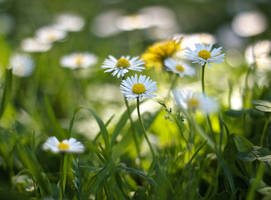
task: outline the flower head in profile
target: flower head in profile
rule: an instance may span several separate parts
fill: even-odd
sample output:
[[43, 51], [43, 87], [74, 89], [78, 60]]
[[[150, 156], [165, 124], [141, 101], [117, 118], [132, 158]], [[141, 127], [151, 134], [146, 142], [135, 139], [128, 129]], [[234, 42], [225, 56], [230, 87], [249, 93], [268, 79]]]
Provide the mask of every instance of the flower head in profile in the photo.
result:
[[72, 138], [68, 139], [69, 140], [64, 140], [60, 142], [56, 137], [49, 137], [45, 143], [43, 145], [43, 149], [45, 150], [49, 150], [53, 152], [54, 153], [81, 153], [84, 151], [84, 147], [80, 141], [79, 143], [76, 139]]
[[58, 29], [54, 27], [46, 26], [41, 28], [36, 31], [36, 38], [39, 42], [44, 43], [49, 43], [49, 44], [54, 42], [57, 41], [64, 39], [66, 36], [66, 32]]
[[157, 90], [156, 82], [152, 81], [148, 76], [147, 79], [145, 75], [141, 75], [138, 77], [136, 73], [134, 76], [129, 77], [125, 80], [123, 80], [120, 87], [121, 91], [127, 99], [137, 99], [137, 98], [141, 101], [143, 97], [150, 98], [152, 98], [156, 96], [152, 93]]
[[212, 48], [212, 44], [208, 45], [202, 44], [197, 43], [196, 45], [195, 43], [195, 50], [192, 50], [189, 48], [188, 47], [185, 53], [185, 54], [187, 58], [188, 59], [192, 61], [192, 63], [198, 63], [202, 66], [205, 66], [203, 65], [207, 64], [211, 67], [212, 67], [211, 63], [220, 63], [224, 61], [224, 56], [226, 55], [221, 53], [222, 47], [216, 48]]
[[179, 91], [175, 89], [173, 92], [174, 97], [177, 104], [180, 108], [193, 111], [198, 110], [205, 114], [214, 113], [217, 111], [218, 111], [219, 107], [218, 103], [214, 99], [203, 94], [200, 94], [194, 93], [191, 91]]
[[22, 50], [26, 52], [45, 52], [51, 49], [52, 46], [51, 43], [43, 43], [38, 40], [39, 39], [33, 38], [27, 38], [22, 41], [21, 46]]
[[188, 76], [192, 76], [196, 73], [195, 72], [194, 68], [191, 67], [187, 64], [183, 62], [179, 62], [171, 58], [169, 58], [164, 61], [166, 67], [171, 71], [176, 74], [180, 75], [182, 77], [186, 75]]
[[149, 47], [148, 48], [142, 55], [142, 59], [145, 61], [147, 69], [148, 68], [155, 67], [155, 69], [159, 71], [163, 69], [164, 61], [166, 59], [173, 56], [180, 50], [181, 44], [181, 40], [167, 40], [169, 41], [158, 42]]
[[17, 76], [23, 77], [27, 77], [27, 76], [31, 75], [34, 69], [34, 62], [30, 56], [26, 54], [17, 54], [19, 53], [12, 55], [10, 59], [9, 66], [12, 70], [12, 73]]
[[97, 63], [97, 58], [94, 54], [88, 53], [73, 53], [62, 57], [60, 61], [60, 64], [64, 67], [72, 69], [81, 68], [86, 68], [93, 65]]
[[124, 76], [129, 70], [136, 71], [140, 72], [145, 69], [144, 64], [145, 64], [139, 57], [135, 57], [125, 56], [127, 57], [122, 56], [121, 58], [117, 59], [115, 57], [111, 56], [109, 56], [109, 58], [104, 61], [102, 67], [104, 69], [106, 69], [105, 72], [112, 72], [112, 75], [115, 76], [116, 74], [117, 78], [121, 77], [125, 77]]
[[83, 28], [85, 23], [84, 19], [77, 15], [68, 13], [66, 13], [64, 14], [58, 15], [55, 20], [55, 22], [54, 27], [60, 30], [67, 31], [69, 31], [74, 32], [79, 31]]

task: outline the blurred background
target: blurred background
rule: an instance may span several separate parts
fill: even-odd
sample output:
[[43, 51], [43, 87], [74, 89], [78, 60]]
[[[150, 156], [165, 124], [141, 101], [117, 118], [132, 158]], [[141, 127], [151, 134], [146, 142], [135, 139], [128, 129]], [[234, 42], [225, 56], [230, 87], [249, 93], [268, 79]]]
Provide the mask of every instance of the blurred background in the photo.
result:
[[[146, 49], [150, 45], [157, 41], [178, 37], [183, 37], [182, 48], [193, 47], [195, 43], [201, 42], [208, 43], [217, 43], [223, 47], [226, 54], [226, 62], [218, 67], [208, 68], [207, 85], [209, 94], [215, 96], [222, 102], [222, 107], [237, 109], [248, 106], [242, 99], [241, 89], [245, 87], [243, 83], [249, 66], [257, 63], [258, 77], [252, 84], [256, 82], [262, 88], [268, 85], [271, 66], [271, 49], [270, 34], [271, 4], [270, 0], [169, 0], [130, 1], [118, 0], [85, 0], [75, 1], [59, 0], [55, 1], [43, 0], [0, 0], [0, 61], [2, 73], [1, 82], [4, 82], [4, 69], [10, 67], [11, 57], [15, 54], [28, 54], [33, 61], [31, 70], [22, 75], [20, 70], [14, 75], [11, 98], [12, 104], [8, 104], [2, 122], [3, 127], [13, 126], [14, 120], [24, 124], [32, 124], [28, 127], [42, 127], [41, 131], [53, 135], [54, 129], [47, 125], [52, 123], [49, 116], [53, 113], [60, 122], [62, 127], [66, 128], [74, 110], [79, 104], [94, 108], [106, 122], [112, 114], [118, 113], [124, 109], [119, 89], [120, 81], [108, 74], [104, 73], [100, 66], [108, 54], [118, 57], [124, 55], [140, 56]], [[60, 61], [63, 56], [75, 52], [89, 52], [96, 56], [96, 64], [88, 68], [72, 70], [61, 66]], [[40, 28], [56, 26], [67, 28], [58, 41], [48, 44], [36, 42], [35, 38], [39, 37]], [[152, 74], [152, 79], [159, 82], [158, 98], [162, 97], [167, 91], [170, 81], [170, 77], [161, 72], [150, 70], [145, 73]], [[83, 117], [76, 125], [76, 130], [92, 138], [92, 128], [97, 128], [96, 123]], [[182, 87], [200, 88], [199, 75], [194, 78], [183, 78]], [[151, 111], [156, 104], [146, 105], [147, 110]], [[48, 107], [51, 109], [52, 113], [48, 113]], [[231, 94], [229, 99], [229, 90]]]

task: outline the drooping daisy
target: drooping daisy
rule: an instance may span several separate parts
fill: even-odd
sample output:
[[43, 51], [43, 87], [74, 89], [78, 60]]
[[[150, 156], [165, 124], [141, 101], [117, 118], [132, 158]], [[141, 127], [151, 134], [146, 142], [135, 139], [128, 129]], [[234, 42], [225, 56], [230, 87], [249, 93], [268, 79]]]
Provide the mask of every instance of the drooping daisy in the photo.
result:
[[193, 93], [192, 91], [179, 91], [175, 89], [174, 91], [173, 89], [173, 94], [176, 102], [179, 107], [185, 109], [194, 111], [197, 110], [201, 111], [203, 113], [207, 114], [216, 112], [219, 108], [219, 106], [217, 102], [213, 98], [209, 97], [204, 94]]
[[203, 65], [207, 64], [211, 67], [212, 67], [211, 63], [220, 63], [224, 61], [224, 56], [226, 55], [221, 53], [222, 47], [212, 49], [212, 44], [208, 45], [206, 45], [202, 43], [201, 44], [197, 43], [196, 45], [195, 43], [195, 50], [192, 50], [189, 48], [188, 47], [185, 53], [187, 59], [192, 60], [192, 63], [198, 63], [202, 66], [205, 66]]
[[45, 52], [51, 49], [52, 45], [48, 43], [42, 43], [35, 38], [27, 38], [22, 41], [21, 46], [22, 50], [26, 52]]
[[167, 40], [169, 41], [158, 42], [148, 48], [142, 55], [142, 59], [145, 61], [147, 69], [148, 68], [155, 67], [155, 69], [159, 71], [163, 69], [163, 65], [165, 60], [166, 59], [173, 56], [180, 50], [181, 44], [181, 40]]
[[67, 31], [69, 31], [74, 32], [79, 31], [83, 28], [84, 24], [85, 24], [84, 19], [79, 16], [74, 14], [66, 13], [67, 14], [63, 14], [59, 15], [56, 17], [54, 27], [60, 30]]
[[145, 69], [143, 60], [142, 60], [138, 57], [134, 57], [130, 58], [130, 56], [122, 56], [121, 58], [117, 59], [114, 57], [110, 55], [109, 58], [104, 61], [102, 67], [104, 69], [106, 69], [105, 72], [112, 72], [113, 77], [114, 76], [117, 75], [117, 78], [122, 77], [124, 77], [125, 73], [127, 73], [129, 70], [141, 72], [144, 68]]
[[66, 32], [58, 29], [54, 27], [46, 26], [41, 28], [36, 31], [36, 38], [39, 42], [44, 43], [53, 43], [53, 42], [61, 40], [65, 38], [66, 36]]
[[69, 140], [64, 140], [60, 142], [56, 137], [49, 137], [45, 143], [43, 145], [43, 149], [45, 150], [49, 150], [53, 152], [54, 153], [81, 153], [84, 151], [84, 147], [82, 143], [77, 141], [77, 140], [73, 138], [67, 139]]
[[97, 63], [97, 58], [94, 54], [88, 53], [73, 53], [62, 57], [60, 62], [62, 66], [68, 68], [72, 69], [81, 68], [86, 68], [93, 65]]
[[12, 73], [17, 76], [23, 77], [27, 77], [27, 76], [31, 75], [34, 69], [34, 62], [29, 55], [25, 54], [17, 54], [19, 53], [12, 55], [10, 59], [9, 67], [12, 69]]
[[182, 77], [186, 75], [189, 76], [193, 76], [195, 74], [195, 70], [187, 64], [183, 62], [178, 62], [175, 60], [171, 58], [169, 58], [164, 61], [165, 66], [171, 71], [181, 76]]
[[138, 77], [136, 73], [134, 76], [129, 77], [125, 80], [123, 80], [120, 87], [121, 91], [129, 101], [129, 99], [134, 99], [139, 98], [140, 102], [141, 101], [143, 97], [152, 98], [156, 96], [152, 93], [157, 90], [156, 82], [152, 81], [148, 76], [147, 79], [145, 75], [141, 75]]

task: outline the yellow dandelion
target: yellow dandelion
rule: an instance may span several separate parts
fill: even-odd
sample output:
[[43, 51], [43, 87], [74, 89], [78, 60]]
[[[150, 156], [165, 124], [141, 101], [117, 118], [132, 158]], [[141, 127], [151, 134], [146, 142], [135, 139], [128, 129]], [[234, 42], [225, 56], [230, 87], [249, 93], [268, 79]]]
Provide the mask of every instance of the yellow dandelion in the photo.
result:
[[148, 68], [155, 67], [155, 69], [159, 71], [163, 69], [164, 64], [164, 60], [175, 55], [175, 53], [179, 51], [181, 47], [181, 40], [168, 40], [166, 41], [158, 42], [149, 47], [148, 48], [141, 56], [144, 61], [145, 61], [147, 69]]

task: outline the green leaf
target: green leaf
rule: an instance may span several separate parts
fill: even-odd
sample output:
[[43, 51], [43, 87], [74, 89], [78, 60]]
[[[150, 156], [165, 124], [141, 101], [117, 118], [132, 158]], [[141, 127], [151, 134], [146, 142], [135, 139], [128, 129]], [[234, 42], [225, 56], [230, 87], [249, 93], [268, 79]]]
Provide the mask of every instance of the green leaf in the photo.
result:
[[69, 124], [69, 129], [68, 132], [70, 138], [71, 136], [72, 129], [74, 122], [76, 114], [83, 108], [80, 106], [78, 107], [74, 110], [72, 118]]
[[[115, 144], [117, 136], [118, 136], [121, 130], [122, 130], [126, 123], [129, 117], [128, 110], [126, 110], [121, 116], [121, 117], [117, 123], [117, 124], [112, 134], [111, 141], [111, 146], [113, 146]], [[136, 106], [130, 106], [130, 112], [132, 113], [134, 110]]]
[[271, 112], [271, 108], [270, 107], [260, 106], [256, 106], [255, 108], [260, 111], [265, 112]]
[[271, 108], [271, 102], [262, 100], [253, 100], [252, 102], [251, 100], [252, 104], [260, 106], [262, 106]]
[[2, 95], [0, 107], [0, 118], [1, 118], [3, 114], [7, 104], [8, 104], [11, 91], [12, 83], [12, 74], [11, 70], [6, 70], [5, 75], [4, 89]]
[[239, 152], [249, 152], [254, 145], [248, 140], [245, 137], [238, 135], [233, 134], [232, 137], [233, 135], [233, 139], [236, 147]]
[[239, 152], [237, 155], [238, 159], [243, 160], [241, 161], [251, 162], [255, 161], [257, 159], [254, 154], [253, 154], [250, 152]]
[[225, 111], [225, 114], [229, 116], [230, 117], [234, 118], [238, 118], [242, 117], [245, 112], [244, 110], [229, 110]]

